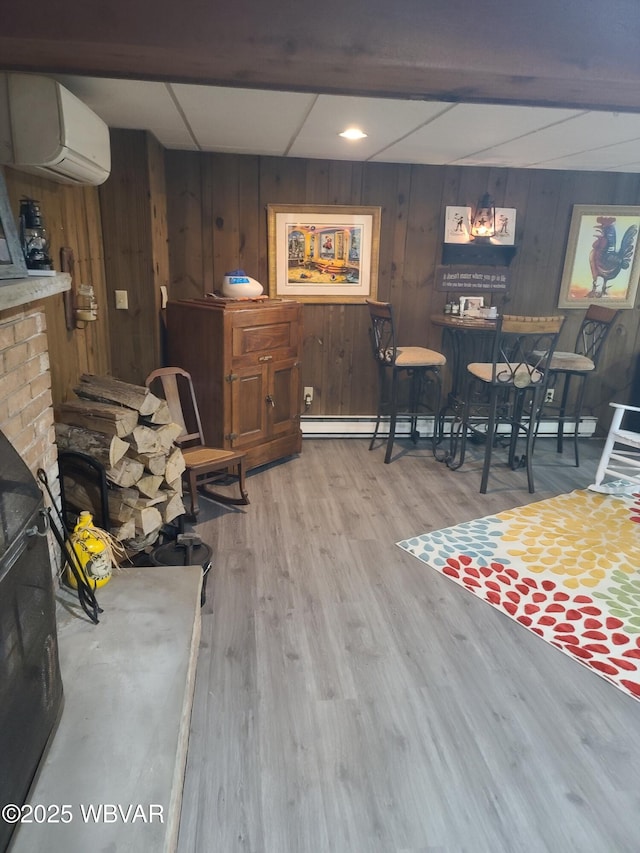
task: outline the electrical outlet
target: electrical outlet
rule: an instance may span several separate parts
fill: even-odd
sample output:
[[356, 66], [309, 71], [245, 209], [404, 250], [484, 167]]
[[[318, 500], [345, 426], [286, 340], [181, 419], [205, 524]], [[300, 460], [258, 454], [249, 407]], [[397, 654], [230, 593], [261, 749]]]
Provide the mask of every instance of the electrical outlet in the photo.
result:
[[313, 400], [314, 392], [314, 388], [311, 386], [305, 386], [303, 393], [303, 398], [305, 406], [310, 406]]
[[128, 291], [124, 290], [115, 290], [115, 305], [116, 309], [121, 310], [128, 310]]
[[546, 392], [545, 399], [545, 403], [552, 403], [554, 399], [554, 389], [547, 389]]

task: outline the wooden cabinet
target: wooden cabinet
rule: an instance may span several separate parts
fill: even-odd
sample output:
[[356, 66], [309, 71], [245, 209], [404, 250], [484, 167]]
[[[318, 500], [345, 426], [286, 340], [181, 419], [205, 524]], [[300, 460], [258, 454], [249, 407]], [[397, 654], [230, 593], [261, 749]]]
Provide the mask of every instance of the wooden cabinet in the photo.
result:
[[274, 300], [253, 303], [209, 299], [169, 301], [167, 308], [168, 364], [184, 368], [192, 375], [206, 442], [221, 447], [246, 451], [248, 469], [301, 451], [299, 366], [302, 334], [302, 304], [290, 301]]

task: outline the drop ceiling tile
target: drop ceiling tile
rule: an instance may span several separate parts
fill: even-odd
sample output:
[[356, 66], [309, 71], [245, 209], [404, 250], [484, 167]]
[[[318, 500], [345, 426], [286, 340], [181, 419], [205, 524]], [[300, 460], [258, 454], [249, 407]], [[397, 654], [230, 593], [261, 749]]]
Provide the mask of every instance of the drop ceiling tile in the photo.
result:
[[604, 170], [631, 174], [636, 174], [640, 173], [640, 162], [634, 162], [636, 163], [626, 164], [612, 169]]
[[[379, 151], [451, 107], [449, 104], [409, 100], [401, 100], [319, 95], [290, 149], [289, 154], [296, 157], [365, 161], [369, 159]], [[366, 138], [352, 142], [338, 135], [348, 127], [357, 127], [367, 134]]]
[[[223, 151], [237, 153], [365, 161], [558, 169], [597, 170], [640, 173], [640, 115], [512, 106], [461, 104], [264, 91], [129, 80], [56, 75], [57, 79], [92, 108], [112, 128], [149, 130], [166, 149]], [[350, 124], [359, 124], [369, 137], [356, 143], [341, 139], [337, 134]]]
[[165, 84], [158, 82], [82, 77], [59, 75], [55, 77], [74, 94], [82, 100], [112, 128], [147, 130], [152, 133], [165, 148], [195, 148], [192, 138]]
[[[563, 168], [552, 164], [562, 157], [567, 158], [567, 164], [564, 168], [577, 168], [571, 163], [577, 163], [582, 152], [595, 150], [616, 143], [640, 138], [640, 115], [597, 112], [586, 112], [575, 116], [558, 124], [540, 129], [520, 138], [493, 147], [470, 158], [465, 162], [482, 165], [499, 160], [523, 167], [546, 168]], [[597, 160], [592, 158], [591, 162], [595, 164]]]
[[317, 96], [311, 94], [253, 90], [181, 84], [173, 84], [172, 88], [188, 123], [201, 149], [205, 151], [230, 152], [269, 155], [284, 155]]
[[579, 170], [593, 170], [633, 172], [638, 170], [629, 166], [638, 162], [640, 147], [640, 132], [638, 137], [625, 142], [600, 147], [590, 150], [580, 151], [564, 156], [545, 161], [540, 167], [550, 169]]
[[483, 151], [508, 142], [545, 126], [579, 115], [579, 111], [547, 108], [470, 104], [459, 104], [409, 136], [376, 155], [373, 159], [378, 161], [432, 164], [461, 164], [475, 152]]

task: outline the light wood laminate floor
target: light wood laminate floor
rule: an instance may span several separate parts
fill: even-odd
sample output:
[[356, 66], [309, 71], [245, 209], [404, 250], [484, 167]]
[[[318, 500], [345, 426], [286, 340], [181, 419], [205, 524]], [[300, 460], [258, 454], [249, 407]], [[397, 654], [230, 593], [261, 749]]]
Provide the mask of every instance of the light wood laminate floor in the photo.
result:
[[485, 496], [479, 494], [480, 451], [457, 473], [434, 461], [425, 445], [398, 444], [392, 464], [383, 465], [384, 447], [369, 452], [367, 440], [305, 440], [301, 456], [254, 471], [247, 480], [251, 506], [231, 510], [204, 500], [198, 531], [215, 551], [202, 627], [179, 845], [179, 853], [415, 853], [433, 851], [480, 853], [637, 853], [640, 849], [640, 704], [397, 547], [395, 541], [586, 486], [592, 480], [602, 443], [583, 440], [581, 468], [572, 467], [570, 447], [559, 457], [551, 439], [540, 439], [536, 451], [536, 495], [527, 494], [525, 473], [496, 464]]

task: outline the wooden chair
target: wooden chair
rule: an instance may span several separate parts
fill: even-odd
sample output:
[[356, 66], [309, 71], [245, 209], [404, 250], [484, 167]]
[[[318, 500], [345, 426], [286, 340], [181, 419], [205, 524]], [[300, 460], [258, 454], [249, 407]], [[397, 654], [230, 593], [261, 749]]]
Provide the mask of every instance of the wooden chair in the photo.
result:
[[[607, 337], [620, 311], [615, 309], [593, 304], [589, 307], [579, 329], [573, 352], [555, 351], [548, 368], [549, 372], [548, 388], [555, 388], [558, 381], [562, 379], [562, 394], [557, 410], [557, 452], [562, 454], [565, 422], [569, 418], [574, 420], [573, 435], [575, 466], [579, 467], [579, 432], [587, 378], [597, 369], [600, 354]], [[574, 378], [579, 382], [571, 409], [569, 405], [571, 384]], [[543, 405], [542, 417], [554, 407]]]
[[588, 486], [592, 490], [608, 494], [640, 493], [640, 433], [624, 427], [626, 413], [640, 413], [640, 407], [615, 403], [610, 403], [615, 410], [596, 473], [594, 484]]
[[[176, 444], [181, 448], [186, 466], [183, 478], [187, 482], [190, 498], [190, 515], [195, 518], [199, 511], [197, 490], [202, 489], [204, 495], [225, 504], [246, 505], [250, 502], [245, 488], [244, 453], [206, 446], [194, 389], [190, 374], [178, 367], [167, 367], [153, 371], [146, 379], [146, 386], [165, 399], [170, 409], [172, 420], [183, 428], [183, 432], [176, 440]], [[235, 476], [241, 497], [234, 497], [212, 490], [210, 483], [219, 483], [230, 475]]]
[[[467, 377], [457, 425], [452, 426], [452, 436], [456, 436], [447, 464], [452, 468], [459, 468], [464, 461], [466, 440], [470, 434], [485, 440], [485, 454], [481, 480], [480, 493], [486, 493], [494, 447], [500, 426], [506, 425], [509, 436], [508, 464], [513, 469], [526, 465], [529, 493], [535, 492], [532, 463], [534, 442], [540, 408], [543, 402], [547, 379], [546, 365], [552, 357], [564, 320], [563, 316], [540, 317], [505, 315], [497, 321], [493, 339], [491, 362], [473, 362], [467, 365]], [[525, 454], [516, 458], [517, 441], [522, 435], [525, 439]]]
[[[399, 377], [404, 371], [410, 378], [410, 412], [401, 414], [409, 415], [411, 439], [415, 442], [419, 436], [417, 429], [418, 410], [421, 405], [426, 383], [431, 383], [435, 388], [435, 399], [433, 404], [434, 422], [433, 436], [435, 440], [435, 427], [440, 406], [441, 388], [439, 368], [447, 362], [443, 354], [427, 348], [415, 346], [397, 347], [393, 311], [390, 303], [367, 300], [372, 325], [370, 331], [373, 355], [378, 367], [378, 400], [376, 424], [369, 449], [373, 449], [382, 417], [386, 415], [390, 418], [384, 463], [390, 463], [398, 414], [398, 395]], [[388, 397], [386, 391], [388, 373], [392, 374]]]

